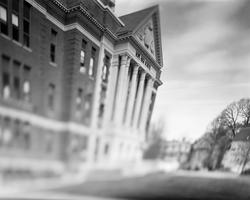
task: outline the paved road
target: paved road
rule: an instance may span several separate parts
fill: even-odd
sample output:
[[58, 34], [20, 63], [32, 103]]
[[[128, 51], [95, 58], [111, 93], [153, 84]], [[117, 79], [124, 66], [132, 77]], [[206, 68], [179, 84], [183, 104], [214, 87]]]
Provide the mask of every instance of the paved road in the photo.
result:
[[[99, 181], [89, 181], [72, 185], [44, 191], [40, 191], [40, 194], [45, 194], [40, 198], [36, 198], [37, 200], [54, 199], [58, 200], [91, 199], [85, 196], [91, 196], [104, 198], [104, 197], [108, 198], [139, 199], [153, 199], [194, 200], [201, 199], [224, 200], [250, 200], [250, 176], [248, 177], [229, 176], [224, 174], [209, 173], [203, 174], [180, 172], [182, 173], [170, 173], [158, 172], [141, 177], [125, 178], [119, 180]], [[29, 198], [21, 198], [18, 196], [17, 200], [25, 200]], [[14, 198], [9, 198], [7, 199], [11, 200]]]
[[240, 177], [215, 174], [216, 175], [207, 173], [204, 177], [193, 173], [169, 173], [159, 172], [142, 177], [132, 178], [126, 178], [121, 180], [105, 181], [91, 181], [84, 183], [53, 190], [55, 192], [79, 195], [92, 195], [100, 197], [110, 197], [130, 199], [166, 199], [195, 200], [199, 199], [230, 200], [239, 200], [243, 199], [250, 200], [250, 177]]

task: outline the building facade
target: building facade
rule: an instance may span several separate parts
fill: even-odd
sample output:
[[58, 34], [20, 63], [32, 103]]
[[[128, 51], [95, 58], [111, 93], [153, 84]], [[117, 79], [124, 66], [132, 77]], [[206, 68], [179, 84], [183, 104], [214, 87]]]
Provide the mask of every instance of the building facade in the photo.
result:
[[0, 0], [0, 86], [1, 90], [0, 101], [0, 170], [19, 168], [37, 170], [52, 170], [59, 172], [68, 169], [81, 169], [87, 166], [99, 165], [112, 166], [125, 162], [140, 160], [142, 147], [145, 142], [156, 95], [157, 89], [161, 84], [160, 78], [162, 65], [162, 53], [160, 29], [159, 10], [157, 6], [119, 17], [114, 13], [115, 1], [109, 0]]
[[181, 164], [187, 161], [190, 151], [191, 147], [191, 143], [188, 141], [184, 139], [183, 139], [179, 141], [178, 140], [166, 141], [166, 142], [164, 146], [164, 152], [163, 150], [164, 157], [166, 161], [177, 161]]
[[222, 167], [236, 173], [243, 173], [250, 170], [250, 127], [244, 127], [246, 128], [241, 128], [234, 138], [229, 149], [225, 152], [222, 162]]

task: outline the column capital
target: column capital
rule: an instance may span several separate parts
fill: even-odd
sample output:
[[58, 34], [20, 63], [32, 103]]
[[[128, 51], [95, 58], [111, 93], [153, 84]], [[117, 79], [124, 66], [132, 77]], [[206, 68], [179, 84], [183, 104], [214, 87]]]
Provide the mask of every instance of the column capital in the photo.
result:
[[133, 67], [133, 74], [137, 74], [139, 70], [139, 65], [138, 64], [134, 64]]
[[120, 54], [121, 58], [121, 66], [129, 67], [131, 59], [131, 58], [128, 53], [125, 52], [125, 53]]
[[129, 53], [125, 52], [123, 52], [119, 54], [120, 56], [125, 58], [126, 57], [131, 59], [131, 55], [130, 57]]
[[140, 74], [141, 72], [141, 76], [140, 81], [144, 81], [146, 76], [146, 72], [143, 70], [141, 70]]
[[118, 67], [119, 63], [119, 55], [114, 55], [112, 58], [112, 62], [111, 67]]

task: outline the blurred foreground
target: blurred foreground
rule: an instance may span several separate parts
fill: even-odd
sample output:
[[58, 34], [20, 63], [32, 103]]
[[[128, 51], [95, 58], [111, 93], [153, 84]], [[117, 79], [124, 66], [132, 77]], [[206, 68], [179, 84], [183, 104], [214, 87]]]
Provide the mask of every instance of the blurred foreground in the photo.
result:
[[78, 199], [102, 199], [106, 198], [111, 199], [171, 199], [202, 199], [229, 200], [250, 199], [250, 178], [247, 176], [240, 176], [233, 174], [222, 172], [205, 172], [177, 171], [167, 172], [161, 171], [147, 172], [146, 174], [140, 173], [131, 174], [122, 172], [113, 170], [115, 171], [96, 171], [81, 178], [80, 177], [66, 181], [66, 180], [47, 184], [47, 187], [31, 187], [21, 191], [12, 192], [8, 194], [1, 194], [2, 199], [58, 199], [56, 200], [67, 199], [71, 200]]

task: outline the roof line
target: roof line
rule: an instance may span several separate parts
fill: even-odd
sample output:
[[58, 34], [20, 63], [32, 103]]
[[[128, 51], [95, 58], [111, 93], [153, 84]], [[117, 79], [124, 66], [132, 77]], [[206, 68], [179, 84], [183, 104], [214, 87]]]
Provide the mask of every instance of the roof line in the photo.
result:
[[149, 7], [147, 7], [143, 9], [134, 11], [135, 12], [128, 13], [124, 15], [119, 16], [119, 18], [132, 14], [143, 11], [149, 9], [151, 9], [155, 7], [159, 7], [159, 5], [157, 4], [154, 5]]
[[101, 5], [102, 9], [103, 7], [105, 11], [106, 9], [111, 15], [121, 26], [125, 26], [125, 25], [119, 17], [111, 10], [109, 6], [104, 5], [100, 0], [96, 0], [96, 2], [100, 3], [98, 4]]

